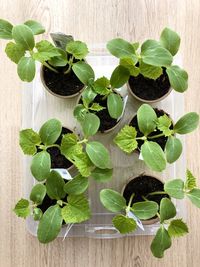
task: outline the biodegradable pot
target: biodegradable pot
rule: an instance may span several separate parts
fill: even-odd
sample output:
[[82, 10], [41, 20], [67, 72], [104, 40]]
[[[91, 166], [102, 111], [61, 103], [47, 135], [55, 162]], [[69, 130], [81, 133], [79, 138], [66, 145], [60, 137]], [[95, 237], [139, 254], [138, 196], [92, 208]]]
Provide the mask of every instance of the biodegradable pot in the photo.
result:
[[[155, 103], [160, 101], [164, 99], [171, 93], [172, 89], [170, 85], [169, 79], [165, 69], [163, 69], [163, 73], [159, 78], [155, 80], [147, 78], [146, 78], [141, 74], [140, 74], [136, 77], [131, 76], [128, 81], [127, 84], [128, 89], [131, 95], [135, 98], [141, 102], [148, 103]], [[159, 93], [157, 92], [163, 92], [157, 97], [155, 96]], [[134, 86], [135, 83], [135, 88]]]
[[[56, 168], [60, 168], [65, 169], [68, 171], [72, 170], [74, 167], [74, 166], [70, 161], [66, 159], [64, 155], [61, 154], [59, 148], [55, 147], [51, 147], [47, 149], [47, 152], [50, 154], [51, 158], [51, 167], [52, 169]], [[56, 144], [60, 145], [61, 144], [62, 136], [63, 134], [72, 133], [73, 133], [73, 131], [67, 127], [62, 127], [62, 131], [59, 137], [55, 143]]]
[[[154, 176], [143, 174], [140, 175], [129, 179], [125, 185], [123, 187], [121, 192], [125, 199], [126, 199], [127, 205], [128, 203], [130, 198], [133, 193], [135, 193], [131, 206], [134, 202], [135, 203], [142, 201], [145, 201], [142, 199], [142, 195], [144, 196], [150, 193], [158, 191], [164, 191], [164, 184], [160, 179], [160, 178]], [[157, 202], [158, 204], [159, 205], [162, 198], [170, 196], [164, 194], [162, 195], [155, 195], [147, 198], [150, 200]], [[148, 220], [141, 220], [144, 225], [150, 225], [158, 222], [159, 218], [157, 216]]]
[[[143, 136], [144, 135], [140, 132], [137, 121], [137, 114], [135, 114], [131, 119], [128, 124], [130, 126], [132, 126], [136, 128], [137, 132], [137, 137]], [[157, 142], [161, 147], [164, 151], [166, 143], [168, 138], [164, 136], [161, 137], [153, 139], [153, 141]], [[154, 107], [154, 111], [155, 111], [157, 116], [161, 116], [165, 114], [170, 117], [169, 114], [162, 110], [155, 108]], [[139, 153], [139, 150], [143, 142], [142, 140], [138, 140], [138, 145], [139, 149], [137, 149], [134, 151]], [[160, 134], [162, 132], [158, 130], [154, 132], [153, 133], [148, 136]], [[173, 128], [173, 123], [171, 127]]]
[[[96, 113], [97, 117], [98, 116], [100, 120], [100, 127], [98, 131], [99, 132], [103, 134], [106, 134], [114, 130], [119, 124], [122, 118], [120, 118], [120, 120], [115, 119], [111, 118], [108, 112], [107, 108], [103, 110]], [[108, 118], [110, 118], [112, 121], [113, 126], [107, 129], [101, 129], [103, 128], [102, 125], [102, 121], [105, 124], [106, 123]], [[81, 95], [80, 95], [77, 100], [76, 107], [79, 104], [81, 104]], [[102, 96], [97, 95], [100, 97]], [[121, 96], [120, 93], [119, 95]], [[104, 116], [104, 120], [103, 118]], [[105, 101], [106, 103], [106, 100]]]
[[[40, 76], [42, 83], [44, 87], [49, 93], [53, 95], [61, 98], [68, 99], [73, 98], [81, 94], [85, 87], [85, 85], [80, 82], [73, 72], [70, 72], [70, 74], [62, 75], [60, 73], [60, 80], [58, 77], [56, 80], [56, 76], [57, 74], [50, 70], [46, 67], [43, 64], [40, 69]], [[66, 92], [70, 92], [68, 91], [72, 88], [72, 84], [75, 89], [75, 92], [71, 94], [67, 95], [64, 93]], [[47, 74], [43, 74], [46, 72], [47, 73], [48, 71], [48, 78], [49, 76], [51, 80], [49, 82], [49, 88], [46, 81], [47, 77], [46, 78]], [[55, 89], [57, 88], [51, 85], [54, 84], [58, 86], [60, 84], [62, 84], [62, 86], [60, 86], [60, 88]], [[59, 89], [63, 91], [61, 91], [62, 93], [60, 94], [58, 93]], [[74, 79], [76, 83], [74, 85], [73, 83], [73, 79]], [[70, 80], [71, 84], [69, 84], [69, 82]], [[52, 81], [55, 80], [55, 82]], [[72, 92], [74, 91], [72, 90], [71, 90]], [[64, 91], [65, 88], [65, 92]]]

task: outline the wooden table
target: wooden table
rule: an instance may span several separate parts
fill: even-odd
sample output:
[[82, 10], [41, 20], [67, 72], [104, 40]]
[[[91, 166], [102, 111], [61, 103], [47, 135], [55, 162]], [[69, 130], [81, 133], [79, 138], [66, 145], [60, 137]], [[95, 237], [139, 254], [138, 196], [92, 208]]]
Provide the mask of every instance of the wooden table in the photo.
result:
[[[1, 152], [0, 157], [0, 172], [1, 176], [0, 193], [0, 219], [1, 225], [0, 248], [0, 267], [46, 267], [94, 267], [106, 267], [111, 266], [120, 267], [156, 267], [160, 266], [171, 267], [198, 267], [200, 260], [200, 235], [199, 231], [200, 211], [188, 204], [188, 221], [190, 232], [187, 237], [174, 240], [172, 248], [166, 252], [165, 258], [161, 260], [152, 258], [149, 248], [152, 237], [139, 237], [108, 240], [96, 240], [84, 238], [77, 239], [73, 238], [67, 239], [63, 242], [59, 240], [45, 246], [38, 243], [37, 239], [29, 235], [25, 228], [25, 223], [14, 215], [12, 209], [15, 203], [23, 194], [22, 161], [23, 156], [18, 145], [18, 134], [21, 124], [21, 85], [16, 72], [16, 67], [7, 58], [4, 52], [5, 42], [0, 40], [0, 73], [1, 87], [0, 100], [1, 104], [0, 121], [1, 128], [0, 135]], [[189, 89], [185, 96], [186, 110], [200, 112], [199, 97], [200, 93], [200, 31], [200, 2], [196, 0], [134, 0], [106, 0], [102, 1], [94, 0], [17, 0], [0, 0], [0, 16], [16, 24], [32, 18], [42, 22], [47, 30], [45, 37], [52, 31], [60, 31], [74, 35], [78, 39], [91, 43], [105, 42], [117, 36], [136, 41], [141, 41], [147, 38], [158, 38], [160, 31], [166, 26], [173, 28], [182, 35], [181, 49], [184, 67], [189, 71]], [[187, 160], [188, 166], [198, 178], [200, 174], [199, 161], [200, 144], [200, 131], [198, 130], [187, 137]]]

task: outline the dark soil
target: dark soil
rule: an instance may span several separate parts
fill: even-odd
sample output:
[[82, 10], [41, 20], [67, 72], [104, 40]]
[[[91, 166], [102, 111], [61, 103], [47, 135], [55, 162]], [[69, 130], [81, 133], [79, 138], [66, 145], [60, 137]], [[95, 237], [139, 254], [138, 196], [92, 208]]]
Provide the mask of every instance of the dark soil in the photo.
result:
[[[123, 193], [123, 195], [126, 200], [127, 206], [132, 194], [135, 193], [135, 195], [133, 199], [132, 204], [135, 203], [140, 202], [145, 200], [141, 197], [143, 196], [147, 196], [147, 194], [158, 191], [164, 191], [164, 186], [162, 182], [155, 178], [150, 176], [142, 175], [141, 175], [132, 180], [127, 184]], [[165, 197], [169, 197], [166, 193], [166, 195], [161, 194], [161, 195], [148, 196], [148, 200], [154, 201], [160, 204], [161, 199]]]
[[[135, 127], [137, 131], [137, 137], [139, 137], [143, 136], [143, 133], [140, 132], [138, 125], [137, 118], [137, 114], [136, 117], [135, 115], [129, 125]], [[165, 149], [165, 146], [167, 141], [167, 137], [163, 136], [158, 138], [153, 139], [153, 141], [154, 141], [160, 145], [163, 150]], [[169, 116], [169, 114], [168, 114], [162, 110], [160, 110], [156, 108], [154, 110], [156, 113], [158, 117], [163, 116], [165, 114]], [[150, 136], [154, 136], [158, 134], [163, 133], [159, 130], [157, 130], [152, 133], [148, 135]], [[138, 148], [140, 149], [142, 144], [145, 142], [142, 140], [137, 140], [138, 144]], [[172, 124], [170, 128], [173, 129], [173, 125]]]
[[[103, 96], [97, 95], [93, 101], [92, 103], [98, 103], [102, 106], [106, 108], [102, 110], [97, 112], [93, 111], [89, 111], [94, 113], [99, 117], [100, 121], [100, 125], [99, 130], [101, 133], [105, 132], [105, 131], [110, 129], [116, 125], [117, 123], [117, 119], [114, 119], [110, 117], [107, 107], [107, 99], [102, 100]], [[80, 100], [80, 103], [82, 103], [82, 100]]]
[[46, 86], [54, 93], [63, 96], [69, 96], [77, 93], [84, 87], [83, 83], [79, 80], [72, 70], [67, 74], [64, 74], [64, 72], [67, 68], [68, 66], [63, 67], [59, 67], [55, 68], [60, 72], [58, 73], [56, 73], [47, 68], [48, 67], [43, 66], [43, 75]]
[[144, 77], [142, 74], [140, 74], [136, 77], [131, 76], [129, 80], [129, 83], [130, 87], [134, 94], [142, 99], [147, 100], [155, 100], [160, 98], [166, 94], [167, 94], [170, 88], [170, 84], [168, 76], [164, 67], [163, 69], [163, 73], [160, 77], [155, 80]]
[[[59, 148], [55, 147], [50, 147], [52, 148], [48, 148], [47, 151], [50, 154], [51, 158], [51, 168], [62, 168], [66, 169], [73, 165], [73, 164], [64, 157], [60, 152]], [[62, 131], [60, 136], [56, 142], [55, 143], [59, 145], [61, 144], [62, 136], [63, 135], [72, 132], [69, 129], [62, 127]]]

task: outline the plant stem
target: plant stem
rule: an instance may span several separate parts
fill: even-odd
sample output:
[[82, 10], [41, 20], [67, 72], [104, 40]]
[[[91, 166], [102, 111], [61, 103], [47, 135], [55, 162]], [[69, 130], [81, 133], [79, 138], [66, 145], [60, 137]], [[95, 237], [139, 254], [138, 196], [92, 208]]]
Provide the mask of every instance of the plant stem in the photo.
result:
[[80, 144], [88, 142], [88, 139], [84, 138], [83, 140], [79, 141], [78, 140], [78, 144]]
[[56, 73], [58, 73], [58, 71], [52, 67], [46, 62], [41, 63], [49, 69]]
[[164, 134], [163, 133], [156, 135], [152, 136], [148, 136], [148, 139], [151, 139], [149, 140], [157, 138], [164, 136]]
[[143, 141], [147, 140], [147, 137], [145, 136], [141, 136], [143, 137], [137, 137], [134, 139], [139, 140], [145, 140]]
[[146, 199], [148, 196], [159, 195], [169, 195], [164, 191], [155, 191], [157, 192], [153, 192], [146, 195]]
[[131, 204], [133, 199], [135, 195], [135, 193], [133, 193], [130, 198], [129, 200], [128, 207], [129, 209], [131, 206]]
[[72, 56], [69, 60], [68, 62], [69, 66], [65, 72], [64, 73], [65, 75], [69, 73], [71, 70], [73, 64], [74, 56]]
[[143, 196], [141, 197], [146, 201], [148, 201], [147, 197]]
[[54, 144], [46, 146], [46, 149], [53, 147], [56, 147], [60, 149], [60, 145], [56, 144]]

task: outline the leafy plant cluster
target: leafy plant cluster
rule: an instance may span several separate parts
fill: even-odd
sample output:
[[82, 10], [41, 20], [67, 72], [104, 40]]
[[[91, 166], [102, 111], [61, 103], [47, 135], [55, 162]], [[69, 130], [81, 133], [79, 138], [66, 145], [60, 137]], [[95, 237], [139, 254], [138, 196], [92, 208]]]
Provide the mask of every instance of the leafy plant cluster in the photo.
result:
[[[35, 36], [44, 33], [45, 31], [44, 27], [39, 23], [37, 21], [29, 20], [22, 24], [14, 26], [9, 22], [0, 18], [0, 39], [13, 40], [8, 42], [6, 46], [5, 51], [7, 55], [13, 62], [17, 64], [17, 72], [19, 76], [22, 81], [30, 82], [34, 79], [36, 71], [36, 61], [40, 62], [44, 66], [56, 73], [58, 73], [58, 67], [67, 67], [62, 74], [68, 74], [73, 69], [80, 68], [80, 66], [85, 66], [83, 61], [88, 53], [88, 49], [86, 44], [80, 41], [74, 41], [72, 36], [66, 36], [62, 42], [62, 48], [54, 46], [53, 44], [46, 40], [42, 40], [36, 43]], [[82, 65], [78, 65], [81, 61]]]
[[[86, 72], [84, 68], [74, 70], [77, 76], [81, 82], [87, 86], [83, 93], [82, 92], [81, 101], [83, 103], [79, 103], [74, 110], [74, 115], [80, 123], [84, 120], [86, 114], [91, 113], [97, 113], [103, 109], [107, 109], [111, 118], [118, 119], [122, 115], [123, 109], [123, 100], [119, 93], [118, 93], [116, 89], [120, 88], [128, 81], [129, 77], [129, 72], [125, 67], [121, 66], [117, 66], [114, 70], [111, 76], [110, 80], [104, 76], [99, 78], [95, 80], [95, 76], [94, 72], [91, 67], [90, 68], [88, 64], [88, 69]], [[102, 101], [106, 101], [106, 106], [102, 106], [101, 103]], [[98, 95], [100, 100], [96, 100]], [[98, 120], [98, 116], [96, 116], [96, 120]]]
[[[180, 156], [182, 152], [182, 144], [179, 138], [176, 137], [176, 133], [177, 134], [183, 135], [191, 132], [197, 128], [199, 121], [199, 116], [197, 113], [193, 112], [188, 113], [183, 116], [174, 124], [169, 116], [165, 114], [163, 116], [157, 117], [156, 113], [152, 107], [148, 104], [144, 104], [140, 106], [137, 112], [137, 121], [139, 130], [144, 136], [139, 136], [136, 128], [132, 126], [126, 125], [122, 128], [115, 138], [114, 141], [124, 152], [129, 153], [133, 152], [134, 150], [139, 149], [141, 153], [143, 159], [147, 166], [153, 170], [161, 172], [166, 168], [166, 163], [172, 163], [176, 161]], [[166, 137], [167, 139], [164, 151], [156, 141], [156, 139], [161, 137]], [[140, 148], [138, 146], [138, 141], [144, 141]], [[155, 134], [159, 129], [160, 133], [159, 134]]]
[[180, 39], [179, 35], [175, 32], [168, 28], [165, 28], [162, 32], [160, 36], [160, 40], [158, 41], [150, 39], [145, 41], [140, 47], [139, 43], [131, 43], [121, 38], [117, 38], [112, 40], [107, 43], [107, 48], [111, 54], [120, 59], [120, 65], [126, 67], [129, 71], [131, 76], [137, 77], [140, 74], [147, 78], [152, 79], [156, 79], [162, 75], [165, 68], [171, 85], [173, 89], [179, 92], [184, 92], [188, 87], [188, 75], [186, 71], [181, 68], [177, 65], [173, 65], [173, 56], [175, 56], [179, 49], [180, 43]]
[[[174, 179], [166, 181], [164, 185], [164, 191], [154, 192], [142, 197], [144, 201], [131, 204], [134, 194], [130, 197], [129, 204], [126, 206], [126, 199], [119, 193], [110, 189], [103, 189], [100, 193], [100, 200], [105, 208], [110, 211], [118, 214], [114, 216], [112, 221], [115, 228], [122, 234], [130, 233], [136, 230], [137, 226], [137, 219], [143, 220], [147, 220], [157, 216], [160, 221], [160, 226], [151, 244], [151, 250], [153, 255], [158, 258], [163, 258], [165, 250], [171, 247], [172, 242], [172, 238], [180, 237], [188, 233], [188, 225], [180, 218], [176, 218], [177, 211], [175, 206], [171, 199], [171, 198], [180, 199], [188, 198], [196, 207], [200, 208], [200, 190], [196, 184], [196, 179], [188, 169], [185, 182], [181, 179]], [[159, 206], [156, 202], [148, 200], [148, 197], [153, 195], [167, 195], [170, 197], [163, 197]]]

